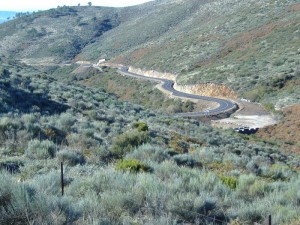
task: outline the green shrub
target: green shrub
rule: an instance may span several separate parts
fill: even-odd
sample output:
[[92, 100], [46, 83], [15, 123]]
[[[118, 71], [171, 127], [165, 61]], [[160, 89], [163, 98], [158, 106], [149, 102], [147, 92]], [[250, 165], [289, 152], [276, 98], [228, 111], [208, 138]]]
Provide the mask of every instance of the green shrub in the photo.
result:
[[186, 142], [182, 140], [174, 139], [173, 139], [169, 142], [169, 146], [176, 152], [181, 154], [186, 153], [187, 153], [189, 148], [189, 144]]
[[134, 159], [128, 159], [126, 160], [121, 160], [117, 163], [116, 168], [119, 170], [128, 171], [137, 173], [138, 172], [147, 172], [151, 170], [152, 169], [148, 166], [144, 164], [138, 160]]
[[273, 113], [275, 112], [275, 108], [273, 104], [271, 103], [264, 103], [263, 105], [266, 110]]
[[149, 135], [148, 132], [142, 132], [135, 131], [126, 133], [120, 135], [116, 138], [115, 139], [112, 144], [111, 151], [114, 156], [118, 158], [124, 157], [126, 153], [132, 150], [136, 147], [144, 143], [149, 139]]
[[133, 124], [133, 127], [137, 129], [137, 130], [141, 132], [142, 131], [148, 131], [149, 129], [147, 123], [143, 122], [137, 122]]
[[52, 158], [55, 156], [56, 150], [56, 146], [52, 141], [46, 140], [40, 141], [36, 139], [32, 140], [28, 143], [28, 146], [25, 152], [27, 156], [38, 159], [43, 159]]
[[221, 176], [219, 177], [223, 184], [224, 184], [230, 188], [232, 189], [236, 189], [238, 183], [238, 179], [234, 177]]

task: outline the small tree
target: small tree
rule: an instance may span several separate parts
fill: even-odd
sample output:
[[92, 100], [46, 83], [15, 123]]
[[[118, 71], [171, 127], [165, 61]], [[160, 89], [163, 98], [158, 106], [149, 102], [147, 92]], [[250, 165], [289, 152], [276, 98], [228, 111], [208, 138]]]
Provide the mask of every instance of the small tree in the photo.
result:
[[88, 2], [88, 6], [92, 6], [92, 2]]

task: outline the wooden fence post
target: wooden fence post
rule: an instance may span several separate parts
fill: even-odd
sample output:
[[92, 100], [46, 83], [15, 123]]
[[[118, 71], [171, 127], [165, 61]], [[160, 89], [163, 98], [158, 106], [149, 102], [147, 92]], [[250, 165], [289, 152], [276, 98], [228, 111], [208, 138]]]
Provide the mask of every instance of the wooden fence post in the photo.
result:
[[272, 217], [273, 216], [269, 215], [268, 220], [268, 225], [272, 225]]
[[61, 162], [61, 191], [62, 197], [64, 194], [64, 184], [63, 169], [63, 162]]

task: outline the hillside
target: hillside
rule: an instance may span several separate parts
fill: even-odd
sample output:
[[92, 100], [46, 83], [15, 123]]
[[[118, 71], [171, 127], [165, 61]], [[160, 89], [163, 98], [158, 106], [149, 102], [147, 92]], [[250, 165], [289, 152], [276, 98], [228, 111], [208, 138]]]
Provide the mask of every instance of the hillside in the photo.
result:
[[202, 1], [190, 0], [188, 1], [159, 1], [151, 7], [152, 11], [148, 12], [147, 7], [139, 9], [135, 19], [121, 24], [116, 28], [104, 34], [98, 42], [86, 47], [80, 56], [87, 59], [106, 58], [111, 58], [113, 62], [132, 65], [136, 67], [176, 73], [180, 83], [190, 84], [207, 82], [224, 83], [244, 97], [256, 101], [271, 102], [278, 108], [299, 102], [299, 62], [300, 58], [298, 46], [300, 46], [299, 33], [299, 1], [283, 1], [277, 2], [269, 0], [259, 1]]
[[[228, 220], [236, 224], [250, 224], [263, 221], [270, 212], [277, 223], [289, 224], [300, 216], [298, 198], [300, 158], [284, 151], [277, 146], [262, 142], [250, 142], [231, 131], [218, 131], [198, 121], [180, 118], [172, 118], [154, 113], [142, 107], [118, 100], [115, 96], [98, 87], [90, 88], [68, 80], [54, 78], [52, 74], [48, 74], [26, 65], [2, 56], [0, 72], [1, 102], [0, 133], [0, 181], [0, 224], [46, 223], [51, 224], [91, 224], [95, 222], [109, 224], [139, 223], [144, 224], [180, 224], [184, 222], [195, 223], [199, 220], [208, 225], [213, 218], [226, 224]], [[61, 160], [65, 165], [64, 198], [60, 192], [59, 169]], [[89, 82], [91, 78], [76, 74], [81, 83]], [[98, 76], [104, 75], [109, 78], [105, 73], [113, 73], [103, 71]]]
[[112, 62], [135, 66], [134, 67], [178, 74], [177, 79], [179, 83], [190, 84], [210, 82], [215, 83], [223, 83], [243, 97], [254, 101], [271, 102], [276, 109], [292, 104], [299, 103], [299, 62], [300, 58], [299, 45], [299, 0], [277, 2], [272, 0], [255, 1], [247, 0], [240, 1], [232, 0], [201, 1], [197, 0], [180, 1], [176, 0], [161, 0], [126, 8], [80, 7], [62, 7], [48, 11], [35, 13], [4, 24], [0, 28], [0, 51], [18, 58], [27, 64], [46, 65], [73, 60], [91, 60], [95, 62], [102, 58], [110, 59]]
[[[263, 224], [270, 214], [274, 224], [298, 225], [300, 216], [300, 205], [299, 109], [300, 60], [299, 47], [299, 4], [296, 0], [284, 1], [263, 0], [259, 1], [247, 0], [158, 0], [138, 6], [121, 8], [91, 7], [63, 7], [22, 16], [0, 25], [0, 225], [21, 224], [89, 225], [93, 224], [118, 225], [131, 224], [160, 225], [215, 224], [242, 225]], [[95, 62], [103, 57], [113, 63], [121, 63], [143, 69], [177, 74], [176, 80], [181, 84], [211, 83], [223, 83], [222, 87], [232, 89], [240, 96], [261, 102], [271, 111], [293, 103], [298, 103], [281, 111], [282, 123], [262, 129], [255, 135], [243, 135], [232, 130], [218, 129], [196, 119], [173, 117], [173, 113], [196, 110], [204, 106], [187, 101], [169, 98], [158, 90], [153, 83], [122, 76], [113, 68], [107, 67], [95, 68], [88, 63], [80, 65], [74, 62], [85, 60]], [[64, 167], [64, 176], [61, 181], [61, 162]]]
[[80, 7], [68, 7], [64, 6], [46, 11], [36, 12], [30, 15], [24, 15], [14, 20], [4, 23], [0, 28], [0, 50], [2, 54], [14, 56], [15, 58], [19, 59], [28, 64], [49, 65], [67, 61], [73, 59], [81, 50], [85, 46], [91, 43], [104, 32], [118, 25], [118, 19], [114, 12], [114, 9], [110, 8]]

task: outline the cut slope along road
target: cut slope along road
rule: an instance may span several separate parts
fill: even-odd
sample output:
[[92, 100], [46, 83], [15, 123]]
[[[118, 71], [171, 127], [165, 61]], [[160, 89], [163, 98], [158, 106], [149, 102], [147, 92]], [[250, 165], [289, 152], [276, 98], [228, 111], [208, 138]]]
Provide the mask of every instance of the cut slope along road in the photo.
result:
[[162, 83], [162, 88], [169, 92], [174, 96], [193, 99], [199, 100], [203, 100], [218, 103], [218, 107], [211, 109], [203, 110], [205, 111], [196, 112], [180, 113], [176, 114], [176, 116], [185, 117], [196, 117], [209, 116], [213, 116], [227, 112], [234, 111], [238, 108], [236, 104], [233, 102], [228, 100], [217, 98], [192, 94], [182, 92], [178, 91], [173, 88], [174, 84], [175, 83], [171, 80], [160, 78], [149, 77], [134, 73], [130, 72], [129, 72], [127, 67], [119, 67], [118, 70], [120, 74], [137, 78], [149, 80], [158, 82]]

